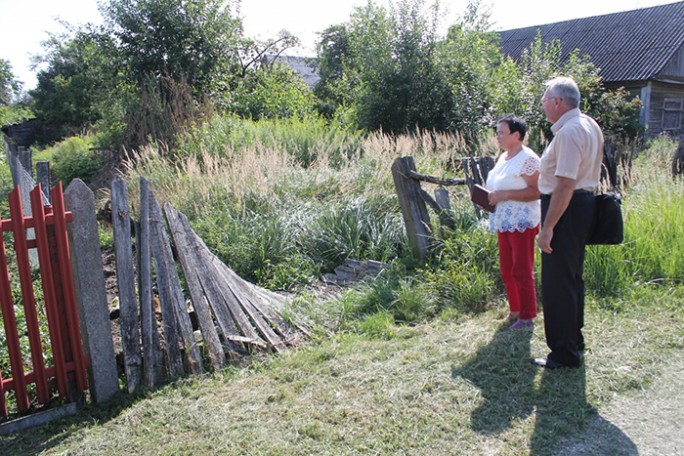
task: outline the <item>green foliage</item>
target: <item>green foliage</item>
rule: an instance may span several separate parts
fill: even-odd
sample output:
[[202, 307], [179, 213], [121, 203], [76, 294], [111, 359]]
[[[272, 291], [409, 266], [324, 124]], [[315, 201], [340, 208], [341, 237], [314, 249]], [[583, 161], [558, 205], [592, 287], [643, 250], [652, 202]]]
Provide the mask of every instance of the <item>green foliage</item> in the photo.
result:
[[477, 225], [463, 231], [455, 231], [446, 240], [438, 261], [424, 272], [424, 282], [434, 289], [436, 301], [443, 307], [453, 307], [464, 313], [475, 313], [483, 311], [487, 306], [503, 289], [501, 284], [498, 266], [498, 250], [496, 236], [481, 226]]
[[37, 86], [30, 93], [34, 103], [34, 109], [37, 116], [44, 124], [43, 132], [39, 140], [44, 143], [53, 142], [66, 136], [76, 134], [87, 129], [111, 112], [108, 104], [109, 94], [119, 81], [113, 44], [107, 36], [98, 31], [88, 28], [78, 30], [70, 29], [65, 34], [53, 35], [43, 43], [45, 54], [38, 60], [46, 65], [37, 74]]
[[341, 164], [349, 157], [357, 155], [360, 145], [361, 135], [326, 123], [323, 119], [311, 116], [267, 119], [258, 121], [244, 120], [235, 115], [229, 114], [214, 117], [208, 122], [198, 125], [182, 136], [176, 149], [176, 155], [193, 156], [203, 153], [219, 157], [229, 157], [242, 154], [245, 149], [275, 149], [284, 148], [298, 165], [307, 166], [319, 159], [327, 158], [333, 166]]
[[0, 106], [7, 106], [13, 103], [21, 91], [22, 83], [16, 79], [13, 73], [11, 65], [9, 61], [2, 58], [0, 58]]
[[676, 142], [659, 140], [651, 143], [651, 147], [642, 153], [634, 166], [638, 169], [633, 176], [632, 185], [623, 193], [623, 213], [625, 224], [625, 238], [623, 244], [618, 246], [598, 246], [588, 247], [585, 265], [585, 278], [588, 288], [600, 298], [612, 297], [624, 294], [627, 290], [647, 284], [664, 285], [684, 282], [684, 244], [680, 232], [681, 222], [684, 218], [684, 182], [678, 179], [674, 180], [663, 169], [668, 169], [677, 146]]
[[306, 237], [301, 239], [303, 251], [319, 262], [322, 270], [329, 271], [348, 258], [361, 259], [372, 259], [384, 261], [397, 257], [403, 248], [403, 223], [398, 213], [396, 201], [392, 199], [374, 198], [372, 199], [359, 199], [347, 202], [343, 201], [321, 208], [318, 216], [313, 220]]
[[246, 77], [238, 86], [238, 90], [231, 94], [233, 101], [232, 110], [242, 117], [254, 120], [280, 118], [301, 118], [314, 115], [314, 99], [313, 94], [300, 75], [282, 64], [273, 64], [260, 69], [248, 72]]
[[119, 48], [127, 71], [126, 76], [139, 84], [155, 78], [167, 77], [175, 81], [186, 80], [196, 96], [210, 92], [216, 82], [223, 79], [222, 73], [235, 64], [235, 51], [241, 30], [240, 20], [234, 16], [235, 3], [216, 0], [200, 0], [189, 2], [182, 0], [110, 0], [103, 6], [102, 11], [110, 36], [120, 43]]
[[11, 64], [7, 60], [0, 58], [0, 126], [8, 125], [20, 122], [32, 116], [32, 112], [26, 104], [19, 99], [22, 93], [22, 83], [16, 79], [12, 71]]
[[97, 150], [93, 147], [95, 138], [91, 136], [86, 136], [82, 137], [70, 137], [39, 153], [38, 157], [51, 162], [51, 172], [55, 181], [61, 181], [65, 189], [73, 179], [78, 178], [87, 183], [100, 172], [103, 162], [101, 156]]

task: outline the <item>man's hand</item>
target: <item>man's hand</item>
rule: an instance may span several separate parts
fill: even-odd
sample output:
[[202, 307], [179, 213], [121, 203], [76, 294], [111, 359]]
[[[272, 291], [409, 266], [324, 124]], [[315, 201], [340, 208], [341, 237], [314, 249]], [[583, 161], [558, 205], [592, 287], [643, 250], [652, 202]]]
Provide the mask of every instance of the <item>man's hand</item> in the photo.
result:
[[551, 243], [553, 236], [553, 229], [544, 229], [543, 227], [538, 236], [537, 241], [538, 246], [543, 253], [551, 254], [553, 250], [551, 247]]

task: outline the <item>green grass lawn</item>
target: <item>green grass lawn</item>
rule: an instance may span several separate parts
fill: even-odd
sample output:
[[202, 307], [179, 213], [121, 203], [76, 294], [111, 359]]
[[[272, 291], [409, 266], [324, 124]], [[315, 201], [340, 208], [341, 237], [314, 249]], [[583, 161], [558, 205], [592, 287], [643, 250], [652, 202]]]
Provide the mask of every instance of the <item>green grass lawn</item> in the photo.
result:
[[396, 327], [391, 338], [375, 338], [344, 332], [278, 356], [258, 357], [217, 374], [183, 379], [156, 391], [134, 397], [123, 396], [107, 408], [88, 406], [77, 416], [15, 435], [0, 437], [0, 454], [82, 455], [269, 454], [277, 455], [406, 454], [468, 454], [533, 455], [559, 454], [563, 440], [577, 435], [613, 398], [631, 395], [659, 381], [663, 362], [674, 352], [684, 349], [684, 317], [681, 306], [684, 288], [644, 290], [614, 313], [592, 303], [587, 311], [585, 334], [588, 345], [584, 364], [580, 369], [545, 371], [530, 364], [529, 359], [546, 353], [541, 317], [534, 331], [513, 332], [505, 329], [503, 307], [457, 321], [442, 318], [416, 326]]

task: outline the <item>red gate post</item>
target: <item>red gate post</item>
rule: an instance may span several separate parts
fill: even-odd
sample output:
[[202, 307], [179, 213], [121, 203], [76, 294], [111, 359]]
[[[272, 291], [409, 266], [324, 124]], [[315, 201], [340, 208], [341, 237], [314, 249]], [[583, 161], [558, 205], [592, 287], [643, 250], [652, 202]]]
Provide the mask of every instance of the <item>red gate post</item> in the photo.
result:
[[[26, 234], [27, 225], [23, 215], [21, 196], [19, 186], [9, 193], [10, 212], [12, 219], [12, 228], [14, 236], [16, 257], [19, 271], [20, 282], [22, 293], [33, 369], [39, 403], [47, 403], [49, 399], [49, 392], [40, 337], [39, 326], [36, 310], [36, 304], [33, 292], [33, 286]], [[13, 377], [16, 383], [18, 377], [13, 373]]]
[[48, 227], [46, 223], [46, 215], [51, 214], [52, 210], [51, 206], [43, 206], [43, 201], [41, 185], [39, 183], [30, 193], [35, 234], [36, 239], [42, 284], [48, 322], [50, 340], [56, 373], [57, 387], [60, 396], [64, 398], [68, 394], [66, 369], [65, 365], [66, 361], [63, 345], [63, 336], [58, 305], [58, 296], [55, 291], [55, 284], [50, 257], [50, 247], [48, 241], [48, 229], [53, 227]]

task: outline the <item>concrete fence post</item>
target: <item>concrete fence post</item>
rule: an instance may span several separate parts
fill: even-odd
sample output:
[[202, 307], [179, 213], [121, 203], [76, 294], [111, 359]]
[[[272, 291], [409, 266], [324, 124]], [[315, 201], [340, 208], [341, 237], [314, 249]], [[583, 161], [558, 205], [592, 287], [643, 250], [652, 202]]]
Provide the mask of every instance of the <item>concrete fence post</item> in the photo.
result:
[[88, 370], [90, 391], [94, 402], [98, 403], [106, 401], [119, 391], [117, 368], [107, 301], [95, 206], [94, 194], [81, 179], [73, 179], [64, 194], [65, 208], [73, 214], [73, 220], [68, 226], [70, 248], [76, 298], [85, 355], [90, 357], [91, 363]]

